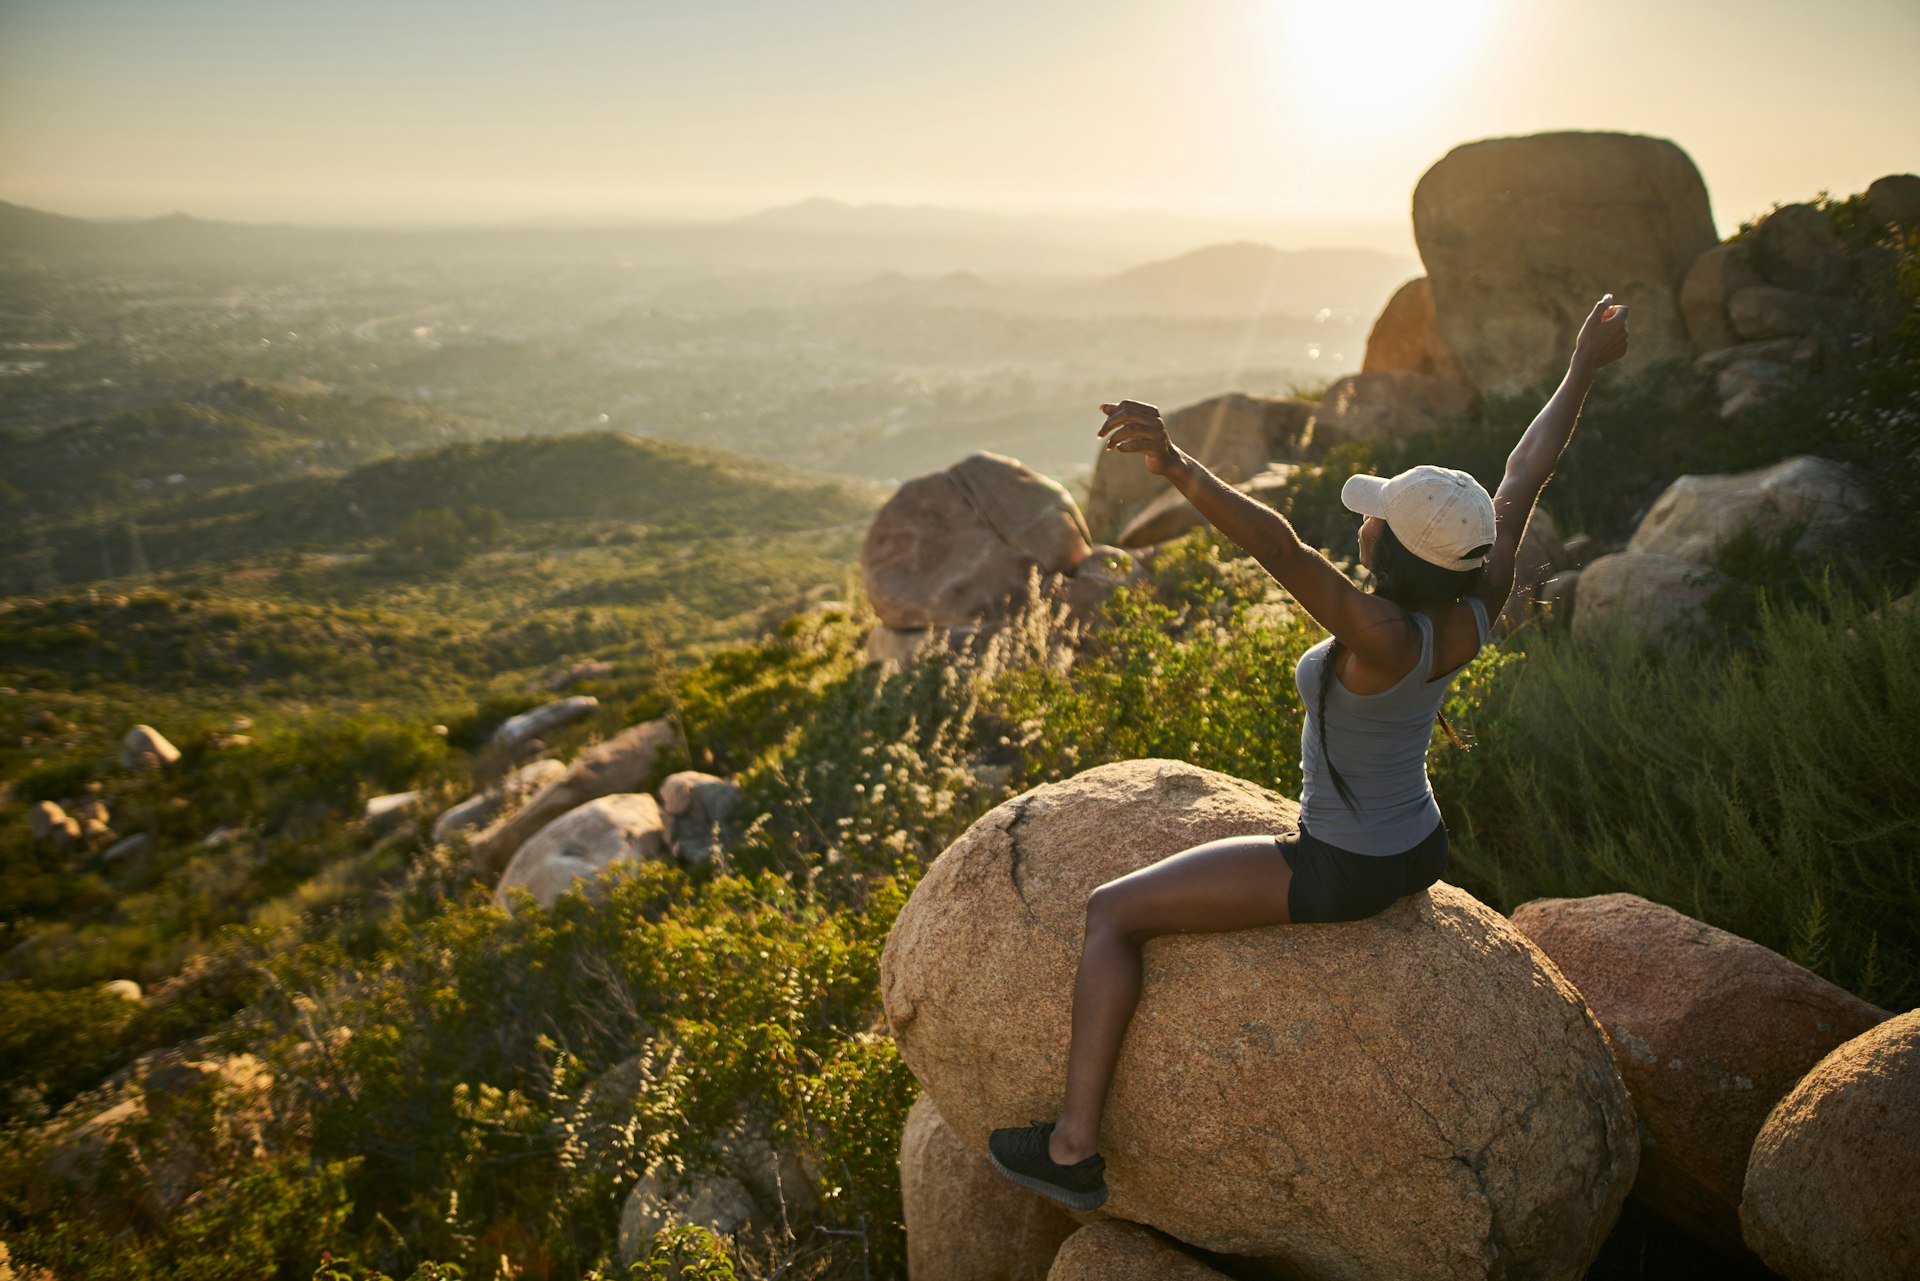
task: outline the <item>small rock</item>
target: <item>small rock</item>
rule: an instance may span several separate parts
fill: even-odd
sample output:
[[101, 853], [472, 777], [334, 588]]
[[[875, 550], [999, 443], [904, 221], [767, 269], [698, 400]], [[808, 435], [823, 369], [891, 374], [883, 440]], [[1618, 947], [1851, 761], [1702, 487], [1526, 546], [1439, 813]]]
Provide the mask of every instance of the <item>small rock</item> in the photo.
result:
[[151, 836], [143, 832], [130, 835], [117, 842], [104, 851], [101, 856], [103, 863], [112, 864], [146, 855], [152, 849], [153, 843]]
[[128, 979], [116, 979], [102, 984], [100, 990], [106, 994], [137, 1003], [141, 1002], [144, 996], [141, 986], [135, 981]]
[[592, 716], [599, 706], [598, 698], [588, 695], [577, 695], [553, 702], [509, 718], [497, 728], [491, 740], [491, 746], [496, 750], [510, 754], [527, 745], [530, 740]]
[[1108, 1219], [1079, 1229], [1060, 1247], [1045, 1281], [1227, 1281], [1227, 1275], [1186, 1253], [1175, 1239], [1136, 1223]]
[[732, 820], [740, 795], [738, 787], [724, 779], [696, 771], [685, 771], [669, 776], [662, 784], [660, 797], [672, 853], [686, 867], [706, 867], [737, 838]]
[[613, 673], [614, 665], [608, 660], [583, 660], [569, 668], [554, 674], [547, 682], [547, 689], [555, 691], [564, 690], [584, 681], [605, 679]]
[[719, 1236], [731, 1236], [760, 1217], [751, 1194], [741, 1181], [728, 1175], [698, 1176], [688, 1184], [677, 1181], [667, 1171], [652, 1170], [642, 1177], [630, 1193], [620, 1216], [618, 1248], [621, 1267], [628, 1267], [645, 1256], [650, 1241], [661, 1228], [676, 1224], [700, 1225]]
[[35, 841], [49, 840], [58, 832], [64, 831], [70, 816], [57, 804], [51, 801], [41, 801], [29, 808], [27, 817], [30, 831]]
[[379, 820], [412, 806], [420, 799], [422, 793], [416, 790], [386, 795], [369, 798], [365, 803], [364, 818], [368, 820]]
[[176, 763], [182, 754], [155, 728], [142, 724], [131, 727], [122, 738], [120, 749], [120, 762], [123, 767], [132, 770], [158, 769]]

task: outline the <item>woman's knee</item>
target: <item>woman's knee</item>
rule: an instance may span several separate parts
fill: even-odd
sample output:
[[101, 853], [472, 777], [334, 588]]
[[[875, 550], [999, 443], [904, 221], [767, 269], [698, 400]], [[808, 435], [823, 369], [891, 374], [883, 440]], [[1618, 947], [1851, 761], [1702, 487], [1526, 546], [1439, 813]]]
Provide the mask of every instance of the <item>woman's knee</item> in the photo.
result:
[[1115, 880], [1096, 887], [1088, 896], [1086, 907], [1086, 925], [1088, 935], [1096, 933], [1111, 934], [1125, 940], [1139, 942], [1152, 935], [1151, 925], [1143, 911], [1142, 897], [1136, 887]]

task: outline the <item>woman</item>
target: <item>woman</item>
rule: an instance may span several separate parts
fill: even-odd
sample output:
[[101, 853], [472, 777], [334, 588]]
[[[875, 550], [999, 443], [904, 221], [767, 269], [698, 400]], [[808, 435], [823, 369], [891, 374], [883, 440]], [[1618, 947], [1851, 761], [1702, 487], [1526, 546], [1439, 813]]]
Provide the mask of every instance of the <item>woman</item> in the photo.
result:
[[1579, 331], [1567, 375], [1511, 453], [1495, 497], [1463, 472], [1422, 465], [1391, 479], [1354, 475], [1343, 488], [1342, 502], [1364, 517], [1358, 537], [1361, 560], [1374, 574], [1375, 591], [1363, 592], [1299, 537], [1284, 516], [1222, 482], [1172, 443], [1157, 409], [1131, 400], [1103, 406], [1106, 449], [1142, 454], [1149, 471], [1169, 479], [1213, 525], [1256, 558], [1332, 636], [1301, 657], [1295, 680], [1308, 710], [1303, 730], [1301, 820], [1298, 835], [1224, 838], [1200, 844], [1099, 886], [1088, 899], [1083, 950], [1076, 977], [1065, 1093], [1057, 1121], [995, 1130], [988, 1141], [991, 1159], [1004, 1176], [1077, 1210], [1098, 1207], [1108, 1195], [1096, 1139], [1105, 1096], [1141, 987], [1143, 942], [1158, 935], [1362, 919], [1435, 882], [1447, 865], [1447, 836], [1426, 775], [1425, 753], [1446, 687], [1487, 641], [1489, 620], [1501, 614], [1513, 585], [1515, 556], [1536, 501], [1569, 439], [1597, 370], [1626, 353], [1628, 309], [1605, 295]]

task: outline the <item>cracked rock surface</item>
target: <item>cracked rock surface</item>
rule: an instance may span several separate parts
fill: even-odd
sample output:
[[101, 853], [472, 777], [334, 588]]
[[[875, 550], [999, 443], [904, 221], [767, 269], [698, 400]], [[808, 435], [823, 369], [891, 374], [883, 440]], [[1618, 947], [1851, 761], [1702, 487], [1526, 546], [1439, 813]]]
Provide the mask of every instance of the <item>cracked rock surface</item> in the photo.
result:
[[[1599, 1027], [1560, 972], [1498, 913], [1443, 882], [1367, 921], [1160, 937], [1146, 942], [1143, 995], [1123, 1045], [1099, 1136], [1111, 1195], [1101, 1215], [1141, 1222], [1203, 1249], [1266, 1259], [1272, 1274], [1327, 1278], [1580, 1278], [1613, 1224], [1638, 1166], [1638, 1141], [1624, 1086]], [[1297, 805], [1253, 784], [1170, 760], [1138, 760], [1100, 767], [1013, 799], [985, 815], [931, 866], [896, 922], [881, 961], [885, 1011], [905, 1059], [960, 1141], [982, 1154], [991, 1129], [1056, 1115], [1065, 1074], [1071, 1003], [1088, 893], [1104, 882], [1208, 839], [1294, 830]]]

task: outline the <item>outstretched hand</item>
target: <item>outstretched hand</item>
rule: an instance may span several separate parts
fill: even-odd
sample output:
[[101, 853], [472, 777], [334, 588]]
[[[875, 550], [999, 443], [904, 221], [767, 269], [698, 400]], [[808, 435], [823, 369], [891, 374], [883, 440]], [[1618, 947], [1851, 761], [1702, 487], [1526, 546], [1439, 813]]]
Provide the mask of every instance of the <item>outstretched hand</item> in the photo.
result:
[[1591, 373], [1624, 356], [1628, 348], [1627, 305], [1613, 304], [1613, 295], [1608, 293], [1596, 303], [1580, 330], [1575, 342], [1574, 363], [1583, 364]]
[[1147, 468], [1153, 475], [1163, 475], [1176, 465], [1177, 455], [1159, 410], [1153, 406], [1130, 400], [1124, 400], [1116, 404], [1102, 404], [1099, 409], [1108, 416], [1097, 434], [1106, 440], [1106, 449], [1143, 454]]

